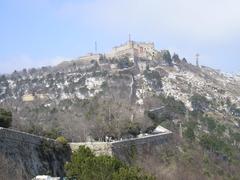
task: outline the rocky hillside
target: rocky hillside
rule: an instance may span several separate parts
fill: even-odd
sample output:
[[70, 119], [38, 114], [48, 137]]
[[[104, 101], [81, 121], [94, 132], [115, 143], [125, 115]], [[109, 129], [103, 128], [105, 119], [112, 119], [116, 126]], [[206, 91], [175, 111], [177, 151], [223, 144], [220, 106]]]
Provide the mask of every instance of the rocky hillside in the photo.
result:
[[197, 67], [187, 62], [186, 59], [180, 59], [175, 53], [172, 57], [168, 51], [161, 51], [156, 58], [152, 60], [137, 58], [129, 58], [127, 55], [117, 59], [108, 59], [102, 56], [99, 61], [94, 60], [87, 62], [83, 62], [76, 60], [68, 62], [64, 62], [54, 67], [43, 67], [39, 69], [31, 69], [13, 72], [12, 74], [4, 75], [0, 76], [0, 98], [1, 106], [10, 109], [13, 113], [13, 128], [39, 134], [40, 132], [52, 136], [63, 134], [73, 140], [85, 140], [90, 136], [95, 138], [102, 138], [108, 134], [117, 138], [126, 137], [148, 130], [155, 123], [150, 120], [147, 112], [156, 110], [162, 107], [166, 110], [168, 98], [172, 98], [173, 104], [178, 106], [171, 108], [180, 112], [172, 112], [175, 114], [169, 119], [178, 121], [185, 118], [187, 113], [196, 110], [212, 113], [218, 116], [221, 121], [235, 128], [239, 127], [240, 105], [239, 101], [240, 95], [240, 77], [225, 74], [219, 71], [206, 67]]

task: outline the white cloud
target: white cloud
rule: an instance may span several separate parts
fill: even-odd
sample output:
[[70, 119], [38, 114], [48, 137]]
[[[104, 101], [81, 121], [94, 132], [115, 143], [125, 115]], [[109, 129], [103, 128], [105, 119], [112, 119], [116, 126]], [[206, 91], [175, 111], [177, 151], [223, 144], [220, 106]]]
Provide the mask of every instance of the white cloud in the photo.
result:
[[94, 0], [96, 1], [83, 2], [69, 2], [64, 4], [58, 9], [58, 13], [61, 17], [79, 24], [90, 26], [94, 28], [102, 28], [109, 32], [118, 31], [127, 31], [147, 33], [154, 33], [154, 34], [167, 32], [175, 36], [184, 36], [197, 39], [198, 40], [212, 40], [227, 39], [239, 36], [240, 24], [240, 13], [239, 9], [240, 5], [240, 0], [161, 0], [123, 0], [119, 1], [105, 0]]

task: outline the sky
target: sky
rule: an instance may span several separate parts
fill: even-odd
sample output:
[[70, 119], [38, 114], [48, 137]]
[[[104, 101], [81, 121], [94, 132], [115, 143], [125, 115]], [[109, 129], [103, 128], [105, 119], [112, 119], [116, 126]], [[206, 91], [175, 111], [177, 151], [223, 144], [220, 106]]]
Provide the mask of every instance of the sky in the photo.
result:
[[240, 72], [240, 59], [238, 53], [240, 49], [240, 0], [125, 0], [21, 0], [0, 0], [0, 73], [8, 73], [25, 68], [38, 67], [50, 65], [55, 65], [64, 60], [70, 60], [90, 52], [94, 52], [94, 44], [97, 40], [98, 52], [102, 53], [110, 51], [113, 46], [126, 42], [130, 33], [133, 40], [140, 41], [153, 41], [158, 49], [168, 49], [172, 53], [177, 53], [181, 58], [185, 57], [190, 63], [195, 63], [195, 54], [200, 53], [199, 63], [208, 66], [227, 72], [234, 73]]

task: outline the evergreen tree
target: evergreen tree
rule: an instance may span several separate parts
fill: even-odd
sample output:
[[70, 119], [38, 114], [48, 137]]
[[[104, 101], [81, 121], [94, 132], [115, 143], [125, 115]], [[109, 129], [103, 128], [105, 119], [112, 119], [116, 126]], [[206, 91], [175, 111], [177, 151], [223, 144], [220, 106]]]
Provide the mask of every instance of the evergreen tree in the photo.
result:
[[11, 126], [12, 118], [12, 113], [8, 111], [7, 111], [4, 109], [0, 108], [0, 127], [2, 127], [7, 128]]
[[137, 168], [130, 167], [126, 165], [117, 159], [116, 158], [104, 155], [96, 156], [92, 153], [90, 149], [83, 146], [80, 146], [78, 150], [74, 152], [71, 158], [71, 162], [68, 162], [65, 166], [66, 173], [68, 178], [83, 180], [81, 179], [88, 180], [126, 180], [130, 179], [137, 180], [152, 180], [155, 179], [151, 176], [149, 176], [142, 172], [141, 169]]

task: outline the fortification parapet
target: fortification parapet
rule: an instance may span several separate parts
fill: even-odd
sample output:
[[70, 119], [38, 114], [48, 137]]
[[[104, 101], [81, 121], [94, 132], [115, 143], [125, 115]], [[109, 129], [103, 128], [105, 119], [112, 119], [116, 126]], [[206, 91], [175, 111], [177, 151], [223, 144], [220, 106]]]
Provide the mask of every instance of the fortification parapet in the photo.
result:
[[149, 151], [155, 146], [161, 146], [166, 144], [170, 141], [172, 137], [172, 133], [171, 131], [167, 131], [167, 132], [149, 135], [137, 138], [134, 138], [128, 139], [112, 142], [91, 142], [73, 143], [69, 143], [72, 150], [73, 151], [77, 150], [79, 146], [84, 146], [88, 147], [95, 152], [96, 155], [103, 154], [114, 156], [121, 160], [126, 162], [130, 162], [132, 154], [135, 153], [139, 155], [147, 151]]
[[48, 140], [54, 142], [54, 140], [31, 134], [14, 130], [12, 129], [8, 129], [0, 127], [0, 138], [1, 140], [14, 141], [23, 143], [27, 143], [39, 145], [43, 139]]

